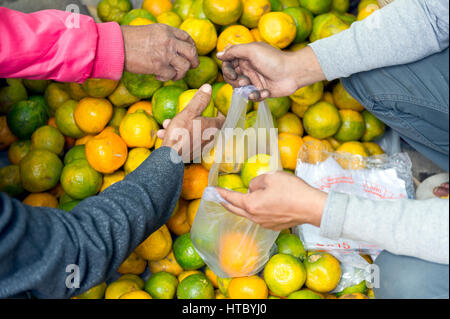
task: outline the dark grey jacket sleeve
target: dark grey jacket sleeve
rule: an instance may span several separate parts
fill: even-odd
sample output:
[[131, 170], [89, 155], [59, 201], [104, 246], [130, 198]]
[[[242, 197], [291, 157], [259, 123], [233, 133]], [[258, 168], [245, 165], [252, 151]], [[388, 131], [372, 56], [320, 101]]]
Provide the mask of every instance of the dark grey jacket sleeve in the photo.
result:
[[[147, 237], [167, 221], [176, 205], [181, 189], [184, 166], [182, 162], [174, 163], [171, 159], [174, 151], [166, 146], [153, 152], [141, 166], [122, 181], [113, 185], [97, 196], [84, 200], [69, 213], [57, 209], [32, 207], [10, 198], [4, 194], [0, 194], [0, 298], [12, 296], [28, 291], [39, 298], [67, 298], [81, 293], [111, 277], [127, 256]], [[79, 267], [80, 289], [66, 288], [66, 279], [69, 274], [66, 270], [67, 265], [75, 265]], [[176, 153], [174, 158], [179, 158]]]

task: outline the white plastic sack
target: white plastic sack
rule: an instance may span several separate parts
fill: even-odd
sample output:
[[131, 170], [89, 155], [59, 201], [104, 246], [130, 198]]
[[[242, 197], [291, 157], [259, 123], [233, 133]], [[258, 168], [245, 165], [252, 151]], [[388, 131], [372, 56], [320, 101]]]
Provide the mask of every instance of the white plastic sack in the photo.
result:
[[247, 163], [252, 161], [257, 155], [260, 160], [265, 160], [266, 170], [257, 174], [276, 171], [282, 169], [281, 163], [278, 151], [277, 132], [273, 128], [273, 122], [270, 110], [264, 102], [260, 102], [255, 123], [246, 129], [246, 112], [248, 101], [248, 95], [255, 89], [251, 87], [242, 87], [234, 91], [230, 108], [222, 130], [215, 138], [214, 143], [215, 160], [210, 172], [208, 181], [209, 185], [205, 190], [191, 230], [191, 238], [195, 249], [214, 273], [223, 278], [248, 276], [258, 273], [269, 259], [271, 249], [277, 237], [280, 232], [265, 229], [247, 219], [233, 214], [225, 209], [220, 203], [224, 201], [215, 189], [220, 174], [236, 174], [245, 175]]

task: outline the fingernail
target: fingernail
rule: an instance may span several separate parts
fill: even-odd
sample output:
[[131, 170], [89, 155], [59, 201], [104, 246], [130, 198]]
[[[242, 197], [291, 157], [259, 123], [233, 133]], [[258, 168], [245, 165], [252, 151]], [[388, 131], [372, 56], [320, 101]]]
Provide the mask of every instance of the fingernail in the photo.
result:
[[200, 92], [201, 91], [205, 93], [210, 93], [212, 92], [212, 88], [211, 85], [207, 84], [205, 84], [200, 88]]
[[215, 55], [219, 58], [222, 57], [224, 54], [223, 50], [222, 52], [219, 52]]
[[244, 80], [240, 80], [239, 83], [240, 86], [245, 86], [246, 85], [246, 81]]

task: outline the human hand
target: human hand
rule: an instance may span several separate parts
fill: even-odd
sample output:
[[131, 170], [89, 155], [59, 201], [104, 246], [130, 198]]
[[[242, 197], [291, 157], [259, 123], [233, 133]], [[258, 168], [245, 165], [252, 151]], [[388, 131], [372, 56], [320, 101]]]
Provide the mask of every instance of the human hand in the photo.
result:
[[287, 52], [279, 50], [263, 42], [253, 42], [255, 43], [244, 44], [231, 46], [224, 51], [217, 54], [218, 58], [223, 61], [223, 73], [225, 80], [235, 87], [245, 86], [251, 84], [256, 87], [259, 91], [252, 93], [249, 98], [255, 101], [260, 101], [270, 97], [282, 97], [291, 95], [300, 88], [325, 79], [319, 63], [312, 49], [308, 47], [296, 52]]
[[190, 68], [194, 68], [198, 67], [199, 63], [196, 47], [194, 42], [188, 33], [176, 28], [163, 24], [152, 24], [144, 26], [121, 26], [122, 30], [125, 50], [125, 70], [132, 73], [143, 74], [155, 74], [157, 79], [161, 81], [178, 80], [182, 79]]
[[[190, 150], [187, 154], [190, 158], [195, 151], [194, 147], [202, 147], [213, 139], [214, 133], [220, 129], [226, 119], [220, 112], [216, 118], [210, 117], [206, 117], [200, 116], [211, 100], [212, 89], [209, 84], [204, 84], [198, 91], [187, 106], [171, 120], [168, 119], [163, 122], [163, 129], [157, 132], [157, 136], [163, 140], [162, 146], [167, 146], [173, 148], [180, 154], [186, 155], [186, 150]], [[198, 137], [194, 135], [194, 127], [200, 127], [201, 131]], [[204, 134], [207, 129], [209, 132], [209, 139], [203, 140]], [[202, 140], [193, 142], [195, 137]]]
[[249, 193], [245, 194], [235, 192], [220, 188], [216, 188], [219, 193], [229, 203], [221, 203], [226, 209], [235, 214], [246, 218], [260, 225], [265, 228], [276, 230], [281, 230], [298, 225], [307, 223], [319, 227], [321, 222], [322, 215], [327, 199], [327, 194], [309, 186], [301, 179], [291, 174], [283, 172], [259, 175], [251, 181], [249, 187]]

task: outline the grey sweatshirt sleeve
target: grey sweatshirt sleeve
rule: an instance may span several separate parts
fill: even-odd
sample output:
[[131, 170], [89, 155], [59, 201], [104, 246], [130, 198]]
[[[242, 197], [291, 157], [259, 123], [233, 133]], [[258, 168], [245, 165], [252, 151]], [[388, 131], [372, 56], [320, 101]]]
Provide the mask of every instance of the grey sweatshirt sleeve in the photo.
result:
[[442, 199], [433, 199], [420, 201], [416, 200], [376, 201], [330, 191], [321, 222], [320, 235], [331, 239], [344, 238], [368, 242], [397, 255], [411, 256], [437, 263], [449, 264], [449, 201]]
[[[181, 162], [175, 163], [171, 160], [172, 149], [163, 147], [156, 150], [133, 172], [122, 181], [111, 186], [99, 195], [85, 199], [73, 209], [70, 213], [56, 209], [41, 207], [31, 207], [0, 193], [0, 298], [10, 297], [28, 292], [39, 298], [65, 298], [77, 295], [106, 280], [113, 275], [126, 257], [146, 238], [168, 220], [178, 200], [182, 185], [184, 166], [178, 155], [174, 154]], [[68, 274], [65, 269], [69, 265], [79, 266], [80, 289], [65, 287]]]
[[362, 21], [353, 23], [351, 28], [331, 37], [319, 40], [310, 44], [318, 59], [327, 80], [332, 80], [343, 77], [347, 77], [353, 74], [383, 67], [411, 63], [441, 51], [449, 46], [449, 0], [397, 0], [377, 11]]

